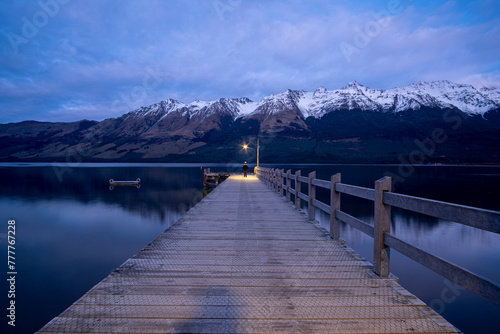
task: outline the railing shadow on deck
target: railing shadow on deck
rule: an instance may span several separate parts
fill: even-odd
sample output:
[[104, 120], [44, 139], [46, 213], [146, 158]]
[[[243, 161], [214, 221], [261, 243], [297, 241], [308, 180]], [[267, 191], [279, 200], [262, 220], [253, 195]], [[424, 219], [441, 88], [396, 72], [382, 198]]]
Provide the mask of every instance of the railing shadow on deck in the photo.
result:
[[[308, 205], [308, 220], [314, 220], [316, 207], [329, 215], [330, 219], [330, 236], [335, 240], [340, 240], [340, 233], [339, 220], [361, 231], [374, 239], [373, 269], [375, 273], [381, 277], [388, 277], [390, 273], [390, 248], [395, 250], [497, 306], [500, 306], [500, 288], [499, 284], [408, 243], [390, 234], [391, 208], [395, 207], [469, 226], [494, 233], [500, 234], [500, 212], [405, 195], [392, 192], [392, 179], [388, 176], [375, 181], [374, 189], [362, 187], [341, 183], [341, 174], [332, 175], [329, 181], [316, 178], [316, 171], [312, 172], [303, 177], [300, 170], [293, 173], [289, 170], [255, 167], [254, 173], [265, 183], [290, 201], [291, 195], [306, 201]], [[374, 202], [374, 226], [369, 224], [342, 211], [340, 197], [342, 193], [369, 200]], [[316, 199], [316, 187], [324, 188], [330, 191], [330, 205]], [[301, 183], [307, 184], [308, 194], [301, 192]], [[300, 205], [296, 199], [295, 205], [298, 209]], [[292, 188], [292, 180], [295, 184]]]

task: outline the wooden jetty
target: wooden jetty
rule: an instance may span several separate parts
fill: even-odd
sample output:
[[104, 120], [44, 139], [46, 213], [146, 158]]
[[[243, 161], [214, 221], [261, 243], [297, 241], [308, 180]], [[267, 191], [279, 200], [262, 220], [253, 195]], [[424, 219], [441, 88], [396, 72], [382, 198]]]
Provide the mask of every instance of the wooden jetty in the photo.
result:
[[217, 187], [220, 183], [228, 178], [231, 174], [227, 172], [211, 172], [210, 168], [208, 168], [203, 170], [203, 186], [206, 187]]
[[[500, 284], [470, 271], [402, 240], [391, 233], [391, 213], [392, 207], [399, 208], [493, 233], [500, 234], [500, 211], [495, 211], [400, 194], [392, 192], [392, 177], [384, 177], [376, 181], [373, 189], [341, 183], [341, 174], [332, 175], [329, 181], [316, 178], [316, 171], [309, 173], [307, 177], [301, 175], [300, 170], [292, 174], [291, 170], [265, 168], [257, 167], [256, 172], [263, 181], [285, 197], [288, 202], [293, 196], [296, 207], [301, 199], [307, 203], [308, 215], [309, 220], [314, 220], [316, 208], [323, 211], [330, 217], [330, 235], [333, 240], [340, 240], [340, 233], [339, 222], [343, 222], [361, 231], [374, 239], [373, 258], [373, 272], [381, 277], [388, 277], [390, 273], [390, 252], [391, 248], [437, 273], [456, 284], [461, 286], [500, 308]], [[341, 194], [346, 194], [374, 202], [374, 220], [373, 225], [352, 216], [341, 210]], [[319, 201], [316, 197], [316, 188], [323, 188], [329, 191], [330, 195], [329, 204]], [[307, 194], [302, 192], [303, 188], [307, 188]]]
[[43, 327], [38, 333], [343, 333], [459, 333], [459, 331], [416, 297], [401, 287], [394, 278], [374, 275], [372, 266], [341, 241], [332, 240], [327, 231], [321, 228], [266, 184], [273, 184], [261, 173], [264, 183], [255, 176], [231, 176], [174, 224], [132, 258], [128, 260], [66, 310]]

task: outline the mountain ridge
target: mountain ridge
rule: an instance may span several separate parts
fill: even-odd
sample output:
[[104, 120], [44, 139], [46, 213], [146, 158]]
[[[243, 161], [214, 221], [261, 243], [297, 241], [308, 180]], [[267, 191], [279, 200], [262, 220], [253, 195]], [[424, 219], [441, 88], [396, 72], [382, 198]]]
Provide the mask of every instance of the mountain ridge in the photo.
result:
[[[395, 162], [402, 153], [413, 151], [414, 140], [423, 140], [435, 129], [449, 129], [447, 140], [427, 162], [488, 162], [500, 158], [500, 90], [488, 88], [477, 89], [471, 85], [458, 84], [443, 80], [413, 84], [386, 90], [369, 88], [354, 80], [338, 90], [328, 90], [321, 85], [313, 92], [289, 89], [277, 94], [271, 94], [256, 102], [245, 97], [235, 98], [222, 98], [212, 101], [194, 101], [188, 104], [170, 98], [129, 112], [118, 117], [97, 121], [84, 120], [70, 123], [28, 122], [0, 124], [0, 160], [58, 161], [71, 159], [75, 153], [80, 161], [232, 161], [243, 154], [238, 148], [243, 141], [255, 141], [259, 136], [266, 151], [262, 156], [285, 162], [315, 161], [328, 162]], [[450, 129], [454, 119], [460, 120], [460, 127]]]
[[[201, 101], [197, 100], [188, 104], [170, 99], [161, 102], [173, 101], [181, 108], [186, 108], [191, 111], [200, 111], [217, 103], [230, 102], [234, 103], [237, 110], [233, 110], [237, 118], [260, 112], [269, 113], [269, 110], [262, 110], [262, 105], [280, 103], [289, 108], [299, 107], [305, 118], [309, 116], [317, 117], [323, 115], [321, 111], [326, 103], [331, 110], [348, 109], [355, 109], [398, 112], [402, 110], [412, 109], [416, 110], [423, 106], [444, 108], [455, 107], [467, 113], [483, 114], [488, 111], [500, 107], [500, 90], [483, 87], [476, 89], [473, 85], [463, 84], [457, 84], [447, 80], [423, 82], [385, 90], [369, 88], [355, 81], [351, 82], [339, 89], [329, 91], [322, 85], [313, 92], [288, 89], [283, 92], [264, 97], [256, 103], [245, 97], [235, 98], [224, 98], [214, 101]], [[140, 107], [139, 110], [148, 107]]]

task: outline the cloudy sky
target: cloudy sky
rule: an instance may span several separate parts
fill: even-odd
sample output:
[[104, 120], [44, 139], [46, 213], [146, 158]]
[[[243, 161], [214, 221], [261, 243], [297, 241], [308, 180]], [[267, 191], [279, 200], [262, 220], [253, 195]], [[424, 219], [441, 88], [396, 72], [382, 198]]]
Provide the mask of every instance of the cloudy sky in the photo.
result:
[[197, 100], [211, 100], [245, 96], [253, 100], [289, 89], [314, 90], [320, 86], [335, 90], [354, 80], [372, 88], [386, 89], [418, 82], [444, 79], [481, 86], [500, 86], [500, 2], [496, 0], [463, 1], [409, 0], [176, 0], [13, 0], [0, 3], [0, 123], [28, 120], [51, 121], [99, 120], [120, 115], [141, 106], [172, 98], [188, 103]]

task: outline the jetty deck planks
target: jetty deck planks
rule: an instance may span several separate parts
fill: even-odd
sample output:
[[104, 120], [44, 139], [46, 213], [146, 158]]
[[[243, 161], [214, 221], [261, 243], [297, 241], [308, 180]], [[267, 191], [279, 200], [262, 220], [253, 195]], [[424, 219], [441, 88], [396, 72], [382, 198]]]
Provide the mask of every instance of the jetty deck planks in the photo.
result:
[[44, 326], [38, 333], [280, 333], [460, 333], [457, 329], [392, 279], [375, 278], [371, 274], [371, 265], [343, 243], [329, 240], [327, 232], [311, 222], [282, 197], [268, 188], [252, 174], [245, 178], [241, 176], [231, 176], [188, 212], [170, 228], [161, 234], [141, 251], [118, 268], [57, 317]]

